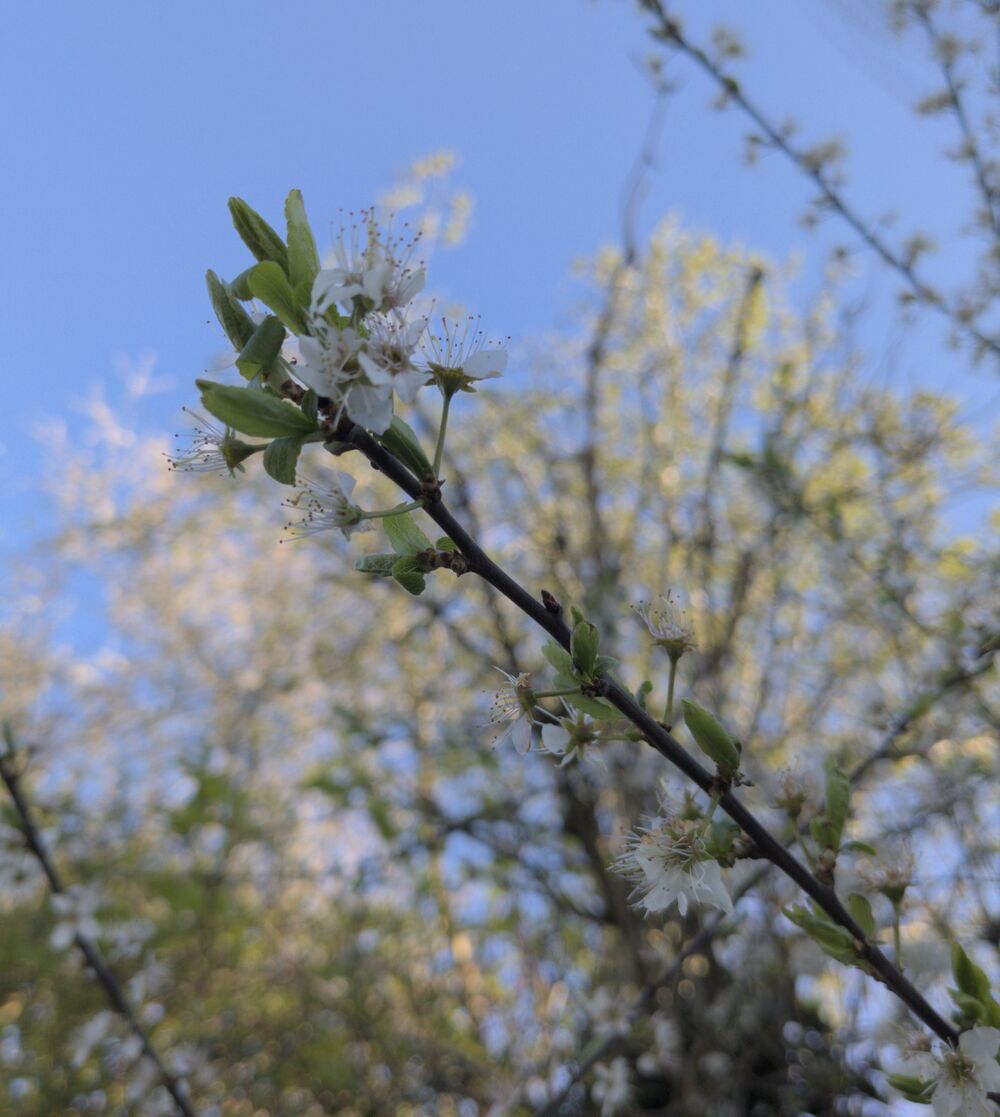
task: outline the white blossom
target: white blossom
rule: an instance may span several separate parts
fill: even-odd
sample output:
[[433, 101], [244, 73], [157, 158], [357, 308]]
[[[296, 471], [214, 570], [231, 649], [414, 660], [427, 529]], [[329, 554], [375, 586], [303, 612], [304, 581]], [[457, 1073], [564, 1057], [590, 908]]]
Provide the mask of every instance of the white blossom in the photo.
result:
[[996, 1060], [1000, 1043], [1000, 1029], [989, 1027], [976, 1027], [960, 1034], [957, 1050], [944, 1044], [934, 1044], [925, 1036], [918, 1037], [903, 1054], [903, 1060], [914, 1074], [923, 1080], [935, 1082], [932, 1101], [935, 1117], [993, 1117], [995, 1111], [988, 1097], [989, 1092], [1000, 1091], [1000, 1065]]
[[53, 894], [50, 898], [51, 904], [59, 919], [50, 937], [50, 944], [57, 950], [65, 949], [72, 943], [77, 935], [90, 939], [97, 939], [101, 933], [101, 926], [95, 915], [100, 905], [100, 897], [94, 890], [80, 885], [75, 885], [61, 893]]
[[179, 443], [173, 455], [166, 455], [170, 469], [181, 472], [198, 472], [234, 475], [236, 469], [244, 470], [240, 462], [244, 456], [239, 451], [249, 445], [239, 441], [230, 429], [220, 427], [199, 412], [185, 407], [184, 411], [195, 421], [192, 432], [185, 435], [177, 434], [177, 438], [188, 442], [187, 447]]
[[594, 1100], [601, 1104], [601, 1117], [612, 1117], [627, 1107], [631, 1100], [631, 1085], [627, 1060], [623, 1057], [618, 1057], [608, 1066], [599, 1062], [595, 1067], [595, 1079], [591, 1091]]
[[371, 315], [365, 322], [368, 333], [367, 345], [357, 356], [371, 386], [386, 387], [398, 394], [404, 402], [413, 402], [419, 389], [429, 381], [427, 371], [414, 367], [413, 356], [420, 338], [426, 327], [426, 319], [420, 318], [410, 322], [397, 315]]
[[688, 624], [684, 613], [673, 599], [672, 594], [669, 590], [666, 595], [660, 598], [660, 605], [654, 606], [650, 601], [640, 601], [633, 609], [646, 626], [655, 643], [665, 648], [671, 656], [678, 658], [686, 651], [695, 647], [693, 631]]
[[313, 313], [321, 314], [329, 307], [338, 303], [348, 310], [355, 310], [356, 301], [363, 313], [387, 311], [405, 306], [424, 286], [425, 272], [422, 266], [413, 266], [412, 259], [420, 238], [419, 234], [411, 241], [393, 237], [379, 227], [373, 210], [363, 210], [347, 228], [342, 228], [333, 248], [333, 266], [321, 270], [315, 277], [312, 292]]
[[524, 755], [530, 751], [532, 742], [532, 713], [534, 701], [530, 685], [530, 677], [526, 672], [513, 676], [496, 667], [508, 682], [496, 692], [490, 716], [491, 722], [503, 728], [494, 742], [495, 746], [503, 746], [510, 740], [519, 754]]
[[706, 852], [699, 821], [674, 817], [654, 819], [651, 826], [629, 835], [627, 852], [614, 863], [612, 867], [636, 883], [633, 899], [649, 913], [663, 911], [676, 902], [681, 915], [686, 915], [689, 900], [714, 906], [730, 914], [733, 910], [732, 902], [722, 880], [720, 866]]
[[365, 520], [363, 510], [350, 499], [357, 480], [348, 474], [338, 471], [325, 484], [305, 478], [300, 478], [299, 491], [291, 500], [284, 502], [285, 506], [303, 513], [301, 520], [289, 522], [286, 527], [290, 537], [297, 538], [336, 528], [348, 538], [353, 532], [369, 530], [373, 527], [370, 520]]
[[312, 335], [299, 338], [299, 359], [295, 366], [295, 376], [320, 396], [331, 399], [339, 411], [344, 408], [351, 388], [361, 380], [363, 373], [357, 357], [363, 345], [363, 338], [351, 327], [339, 328], [330, 324], [321, 318], [315, 318], [311, 324]]
[[674, 1021], [658, 1012], [651, 1019], [653, 1038], [652, 1048], [641, 1055], [637, 1061], [637, 1069], [646, 1076], [653, 1077], [663, 1072], [675, 1069], [681, 1064], [681, 1036], [678, 1028]]
[[506, 367], [507, 355], [505, 348], [488, 340], [486, 335], [479, 327], [479, 318], [468, 317], [463, 324], [442, 319], [442, 334], [436, 335], [430, 334], [425, 344], [428, 371], [443, 391], [472, 390], [472, 383], [484, 379], [499, 377]]
[[79, 1068], [86, 1062], [94, 1048], [104, 1040], [110, 1033], [116, 1021], [116, 1016], [112, 1011], [104, 1010], [92, 1017], [73, 1033], [71, 1061], [74, 1067]]
[[577, 720], [571, 708], [562, 700], [566, 716], [555, 723], [544, 724], [541, 729], [541, 753], [560, 757], [560, 767], [564, 767], [575, 760], [593, 759], [603, 766], [604, 761], [597, 744], [596, 735], [592, 722]]

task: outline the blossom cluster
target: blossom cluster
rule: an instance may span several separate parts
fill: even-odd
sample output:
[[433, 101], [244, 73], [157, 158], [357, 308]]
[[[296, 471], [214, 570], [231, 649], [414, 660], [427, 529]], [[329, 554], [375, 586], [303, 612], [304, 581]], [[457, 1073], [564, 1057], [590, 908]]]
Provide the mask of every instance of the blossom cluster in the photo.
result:
[[442, 336], [429, 335], [429, 318], [411, 314], [413, 298], [425, 287], [426, 269], [413, 261], [420, 237], [408, 241], [382, 232], [372, 211], [362, 211], [358, 220], [342, 232], [333, 249], [332, 266], [320, 270], [313, 281], [307, 335], [299, 338], [299, 358], [294, 369], [295, 377], [358, 424], [381, 434], [392, 421], [394, 393], [402, 402], [412, 402], [421, 386], [436, 382], [445, 394], [469, 389], [474, 381], [501, 375], [507, 358], [503, 347], [490, 345], [481, 330], [444, 321]]

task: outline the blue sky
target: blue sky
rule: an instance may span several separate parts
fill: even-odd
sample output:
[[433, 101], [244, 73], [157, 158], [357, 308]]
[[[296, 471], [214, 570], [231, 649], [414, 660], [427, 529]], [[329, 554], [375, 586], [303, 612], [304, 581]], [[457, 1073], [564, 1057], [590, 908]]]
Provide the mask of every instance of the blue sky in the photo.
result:
[[[203, 292], [206, 266], [230, 276], [245, 266], [245, 253], [229, 224], [225, 198], [240, 193], [276, 222], [287, 189], [302, 187], [315, 226], [374, 199], [415, 157], [446, 147], [462, 157], [453, 181], [475, 195], [472, 233], [462, 250], [436, 257], [432, 285], [464, 300], [497, 332], [523, 338], [564, 320], [571, 302], [569, 265], [617, 233], [622, 182], [641, 144], [652, 96], [637, 61], [652, 49], [635, 6], [623, 0], [511, 0], [501, 5], [458, 0], [339, 2], [325, 0], [174, 2], [162, 5], [106, 0], [50, 0], [8, 8], [0, 51], [3, 171], [0, 180], [6, 399], [0, 434], [0, 505], [7, 545], [34, 534], [35, 499], [46, 456], [31, 432], [49, 414], [76, 421], [75, 405], [102, 383], [113, 397], [121, 385], [120, 364], [152, 353], [165, 390], [143, 402], [149, 429], [176, 430], [178, 407], [194, 395], [191, 383], [221, 347]], [[840, 0], [684, 0], [679, 7], [696, 37], [720, 21], [742, 30], [751, 55], [740, 67], [745, 85], [775, 117], [798, 116], [809, 139], [840, 133], [851, 142], [850, 192], [866, 215], [898, 209], [901, 228], [928, 227], [949, 246], [934, 267], [952, 279], [969, 257], [958, 233], [968, 196], [962, 172], [940, 159], [937, 126], [917, 123], [908, 106], [927, 89], [915, 49], [901, 46], [860, 6]], [[838, 229], [808, 235], [796, 222], [809, 190], [777, 155], [752, 172], [740, 166], [744, 121], [708, 108], [714, 90], [679, 60], [669, 70], [681, 87], [669, 107], [641, 227], [675, 211], [688, 223], [780, 256], [797, 249], [815, 261]], [[928, 347], [911, 344], [896, 355], [902, 378], [950, 384], [981, 405], [994, 399], [996, 378], [941, 348], [933, 328]], [[886, 304], [895, 284], [865, 256], [863, 282], [882, 306], [865, 329], [877, 359], [899, 340], [898, 319]]]

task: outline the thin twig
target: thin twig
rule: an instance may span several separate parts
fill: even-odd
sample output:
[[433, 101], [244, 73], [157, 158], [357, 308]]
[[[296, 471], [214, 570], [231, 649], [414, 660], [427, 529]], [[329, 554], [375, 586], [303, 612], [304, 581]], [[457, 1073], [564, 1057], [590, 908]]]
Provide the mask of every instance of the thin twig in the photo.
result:
[[917, 273], [912, 262], [886, 242], [874, 226], [866, 221], [842, 195], [831, 178], [817, 161], [791, 143], [786, 134], [766, 117], [764, 113], [743, 91], [737, 80], [728, 74], [701, 49], [687, 38], [676, 21], [667, 12], [661, 0], [641, 0], [642, 5], [652, 16], [655, 22], [654, 34], [694, 61], [719, 87], [725, 97], [740, 107], [759, 129], [774, 148], [780, 151], [818, 188], [822, 201], [844, 221], [883, 262], [903, 279], [915, 299], [947, 318], [955, 329], [974, 341], [978, 347], [1000, 357], [1000, 339], [985, 334], [970, 321], [958, 307], [950, 304]]
[[[168, 1070], [148, 1034], [139, 1021], [123, 989], [93, 941], [83, 934], [75, 933], [74, 942], [102, 987], [115, 1011], [124, 1018], [132, 1032], [140, 1041], [144, 1055], [153, 1063], [165, 1088], [183, 1117], [198, 1117], [186, 1096], [186, 1084]], [[9, 757], [0, 755], [0, 778], [10, 795], [17, 813], [25, 845], [38, 862], [54, 895], [63, 895], [67, 891], [34, 820], [32, 809], [21, 786], [20, 779]]]

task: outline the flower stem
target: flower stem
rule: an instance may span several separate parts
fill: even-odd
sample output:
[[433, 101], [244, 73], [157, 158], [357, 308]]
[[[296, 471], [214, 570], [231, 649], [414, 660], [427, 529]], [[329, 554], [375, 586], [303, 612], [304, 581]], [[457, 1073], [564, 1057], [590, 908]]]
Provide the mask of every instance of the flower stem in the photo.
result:
[[675, 682], [678, 661], [678, 657], [671, 656], [667, 698], [664, 711], [663, 723], [668, 726], [672, 726], [672, 716]]
[[443, 394], [443, 403], [433, 462], [433, 472], [435, 477], [439, 476], [442, 460], [451, 400], [453, 393], [446, 391]]
[[900, 925], [900, 910], [898, 905], [893, 904], [893, 928], [894, 960], [897, 968], [902, 969], [902, 955]]
[[386, 510], [363, 512], [361, 518], [364, 519], [375, 519], [388, 517], [414, 510], [423, 507], [425, 502], [421, 499], [400, 505]]
[[534, 697], [538, 699], [544, 698], [557, 697], [580, 693], [579, 687], [549, 691], [534, 691]]

